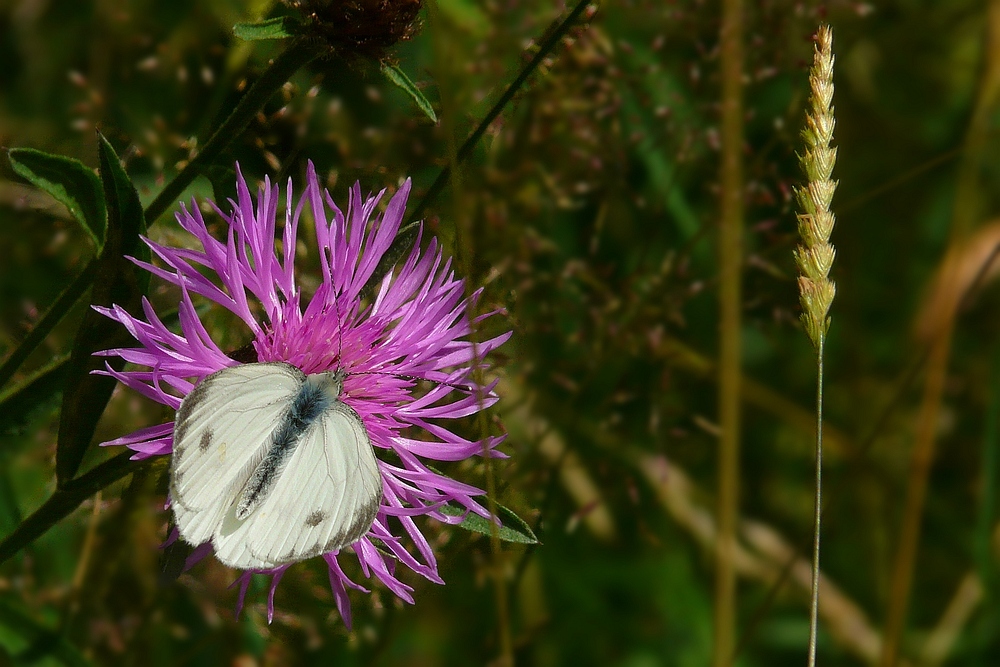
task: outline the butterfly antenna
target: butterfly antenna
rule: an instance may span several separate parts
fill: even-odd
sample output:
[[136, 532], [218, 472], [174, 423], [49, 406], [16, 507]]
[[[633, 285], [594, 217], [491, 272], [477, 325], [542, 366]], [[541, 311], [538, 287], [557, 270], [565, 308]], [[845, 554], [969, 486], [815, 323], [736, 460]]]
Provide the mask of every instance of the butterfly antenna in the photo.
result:
[[425, 381], [450, 387], [454, 389], [469, 392], [476, 392], [476, 386], [471, 384], [458, 384], [440, 380], [434, 380], [429, 378], [403, 374], [378, 371], [360, 371], [351, 374], [354, 375], [379, 375], [414, 381]]
[[343, 334], [344, 322], [341, 315], [339, 307], [340, 291], [334, 296], [334, 306], [337, 319], [338, 335], [338, 349], [337, 354], [338, 370], [343, 370], [343, 365], [342, 351], [343, 343]]

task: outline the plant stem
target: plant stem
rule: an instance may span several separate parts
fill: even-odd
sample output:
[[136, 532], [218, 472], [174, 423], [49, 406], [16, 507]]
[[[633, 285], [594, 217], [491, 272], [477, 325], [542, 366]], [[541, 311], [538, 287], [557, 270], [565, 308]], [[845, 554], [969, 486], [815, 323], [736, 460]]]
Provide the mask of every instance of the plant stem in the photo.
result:
[[69, 286], [66, 287], [57, 299], [28, 334], [25, 339], [0, 366], [0, 389], [8, 383], [21, 365], [42, 342], [89, 287], [96, 276], [97, 270], [97, 263], [91, 259]]
[[735, 607], [735, 578], [734, 559], [739, 496], [739, 472], [741, 349], [741, 300], [743, 197], [742, 149], [743, 145], [742, 92], [743, 50], [742, 39], [742, 0], [724, 0], [720, 38], [722, 89], [721, 144], [721, 207], [719, 240], [720, 294], [719, 420], [721, 431], [719, 448], [718, 501], [717, 507], [719, 536], [716, 557], [714, 624], [715, 630], [713, 666], [724, 667], [731, 663], [734, 649]]
[[[532, 58], [521, 70], [458, 149], [456, 155], [456, 165], [464, 161], [492, 123], [497, 118], [528, 78], [559, 43], [589, 4], [591, 0], [579, 0], [572, 10], [564, 17], [553, 23], [546, 32], [544, 37], [538, 44], [538, 50]], [[419, 203], [410, 213], [407, 218], [407, 224], [400, 229], [393, 243], [383, 256], [366, 289], [371, 290], [377, 282], [376, 277], [384, 276], [406, 251], [412, 248], [417, 236], [422, 215], [431, 201], [436, 197], [449, 181], [452, 168], [450, 162], [438, 174]]]
[[819, 337], [817, 348], [817, 364], [816, 425], [814, 514], [810, 609], [810, 622], [808, 652], [808, 667], [816, 667], [816, 648], [818, 628], [820, 562], [820, 550], [822, 503], [823, 420], [824, 354], [825, 333]]

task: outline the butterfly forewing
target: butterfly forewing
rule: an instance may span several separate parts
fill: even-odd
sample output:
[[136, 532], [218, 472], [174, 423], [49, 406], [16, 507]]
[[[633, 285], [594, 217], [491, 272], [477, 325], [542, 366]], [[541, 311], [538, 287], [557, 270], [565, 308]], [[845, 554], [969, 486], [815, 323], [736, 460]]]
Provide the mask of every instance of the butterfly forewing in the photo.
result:
[[171, 463], [171, 499], [180, 535], [191, 544], [198, 545], [210, 540], [239, 492], [269, 447], [271, 434], [306, 377], [291, 365], [279, 363], [264, 363], [235, 366], [223, 369], [206, 377], [184, 400], [177, 414], [174, 433], [174, 448]]
[[326, 412], [302, 437], [267, 498], [255, 512], [242, 522], [235, 520], [235, 514], [228, 515], [215, 539], [216, 555], [225, 563], [245, 569], [274, 567], [343, 548], [360, 538], [369, 530], [380, 504], [382, 495], [381, 478], [370, 440], [359, 416], [342, 401], [334, 401]]

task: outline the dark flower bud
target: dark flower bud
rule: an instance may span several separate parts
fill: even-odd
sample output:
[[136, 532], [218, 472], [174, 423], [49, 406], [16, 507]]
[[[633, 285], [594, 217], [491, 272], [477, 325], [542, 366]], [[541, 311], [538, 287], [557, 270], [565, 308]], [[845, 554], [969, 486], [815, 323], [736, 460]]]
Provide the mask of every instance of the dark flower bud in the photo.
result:
[[415, 31], [416, 20], [422, 4], [421, 0], [295, 0], [289, 3], [302, 14], [308, 23], [307, 32], [322, 40], [332, 50], [342, 57], [349, 59], [356, 57], [384, 61], [387, 57], [386, 50], [398, 42], [410, 38]]

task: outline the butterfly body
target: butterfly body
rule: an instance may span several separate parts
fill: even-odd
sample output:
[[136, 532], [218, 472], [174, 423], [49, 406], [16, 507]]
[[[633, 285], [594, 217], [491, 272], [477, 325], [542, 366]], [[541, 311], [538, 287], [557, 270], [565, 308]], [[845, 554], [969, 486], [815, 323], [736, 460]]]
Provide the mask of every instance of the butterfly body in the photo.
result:
[[194, 546], [211, 540], [220, 562], [242, 569], [267, 569], [340, 549], [362, 537], [371, 526], [381, 501], [381, 477], [370, 439], [358, 414], [341, 400], [344, 372], [334, 371], [307, 376], [289, 364], [276, 362], [239, 365], [223, 369], [206, 377], [183, 401], [176, 416], [171, 474], [171, 496], [180, 536]]

